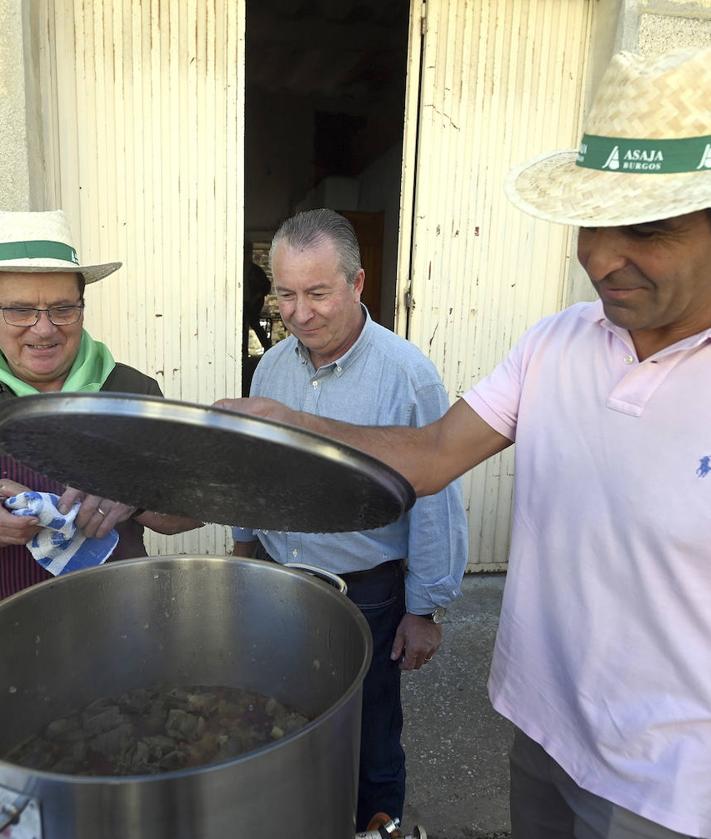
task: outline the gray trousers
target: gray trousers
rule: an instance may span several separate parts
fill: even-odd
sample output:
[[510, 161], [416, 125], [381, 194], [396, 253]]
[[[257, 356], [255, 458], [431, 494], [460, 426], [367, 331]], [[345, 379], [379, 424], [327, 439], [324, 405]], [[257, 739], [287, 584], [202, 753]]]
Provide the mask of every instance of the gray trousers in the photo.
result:
[[692, 838], [656, 824], [579, 787], [547, 753], [544, 749], [520, 730], [516, 729], [510, 760], [511, 783], [510, 792], [512, 839], [688, 839]]

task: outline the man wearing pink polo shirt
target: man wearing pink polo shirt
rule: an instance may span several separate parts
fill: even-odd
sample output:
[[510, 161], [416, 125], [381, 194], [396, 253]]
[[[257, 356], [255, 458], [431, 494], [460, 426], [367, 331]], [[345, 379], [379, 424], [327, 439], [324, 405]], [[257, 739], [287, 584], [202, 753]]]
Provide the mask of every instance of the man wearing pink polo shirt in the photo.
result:
[[578, 256], [601, 299], [575, 305], [531, 327], [504, 361], [435, 423], [420, 429], [363, 429], [296, 413], [269, 401], [230, 402], [229, 407], [269, 416], [336, 437], [373, 454], [405, 474], [420, 495], [433, 493], [485, 458], [516, 442], [516, 480], [509, 570], [489, 685], [493, 705], [517, 726], [511, 757], [512, 836], [517, 839], [666, 839], [673, 837], [711, 837], [711, 108], [711, 49], [644, 58], [623, 52], [613, 58], [589, 115], [579, 151], [547, 154], [513, 172], [507, 183], [508, 196], [525, 211], [551, 221], [579, 226]]

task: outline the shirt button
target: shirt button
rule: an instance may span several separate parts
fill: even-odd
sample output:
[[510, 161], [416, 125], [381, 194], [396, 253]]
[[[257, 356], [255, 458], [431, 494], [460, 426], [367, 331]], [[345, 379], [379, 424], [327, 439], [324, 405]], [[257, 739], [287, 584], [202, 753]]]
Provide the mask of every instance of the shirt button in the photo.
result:
[[629, 354], [624, 356], [624, 363], [627, 364], [633, 364], [635, 360], [633, 356]]
[[319, 381], [317, 380], [313, 380], [312, 383], [313, 388], [316, 389], [319, 387]]
[[297, 549], [293, 549], [292, 551], [292, 555], [293, 557], [297, 557], [298, 555], [298, 551]]

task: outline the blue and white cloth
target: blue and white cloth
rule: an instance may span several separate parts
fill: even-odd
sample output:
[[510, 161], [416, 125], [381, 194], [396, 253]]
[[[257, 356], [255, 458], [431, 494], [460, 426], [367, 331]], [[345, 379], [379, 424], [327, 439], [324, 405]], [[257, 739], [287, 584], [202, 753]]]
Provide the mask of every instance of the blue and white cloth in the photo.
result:
[[118, 533], [114, 528], [103, 538], [87, 537], [74, 522], [80, 507], [80, 502], [76, 502], [67, 514], [61, 514], [57, 507], [59, 496], [53, 493], [28, 491], [5, 499], [4, 505], [13, 515], [38, 518], [42, 529], [25, 545], [36, 561], [47, 571], [55, 576], [101, 565], [109, 558], [119, 541]]

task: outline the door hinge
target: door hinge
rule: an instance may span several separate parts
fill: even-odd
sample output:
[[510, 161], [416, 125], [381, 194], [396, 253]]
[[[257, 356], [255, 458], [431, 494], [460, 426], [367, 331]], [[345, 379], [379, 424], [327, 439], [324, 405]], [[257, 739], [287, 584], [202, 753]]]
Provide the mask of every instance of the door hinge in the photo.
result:
[[427, 27], [427, 4], [426, 0], [422, 0], [420, 10], [420, 24], [421, 34], [423, 37], [426, 33]]
[[410, 283], [405, 291], [404, 298], [404, 304], [406, 309], [408, 313], [412, 312], [414, 308], [414, 300], [412, 292], [412, 287]]

